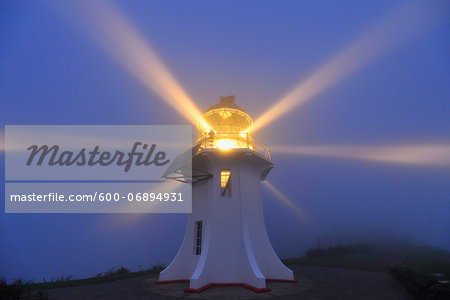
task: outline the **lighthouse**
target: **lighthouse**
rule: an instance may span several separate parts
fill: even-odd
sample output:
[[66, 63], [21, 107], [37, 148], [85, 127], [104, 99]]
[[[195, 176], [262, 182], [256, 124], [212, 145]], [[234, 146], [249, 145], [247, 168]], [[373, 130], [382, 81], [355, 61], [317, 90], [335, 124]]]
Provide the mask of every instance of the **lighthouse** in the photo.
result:
[[265, 228], [261, 195], [261, 181], [267, 177], [274, 164], [271, 160], [270, 148], [257, 140], [251, 134], [253, 120], [244, 110], [234, 103], [234, 96], [221, 97], [220, 103], [212, 106], [205, 112], [197, 126], [197, 136], [189, 153], [192, 157], [192, 176], [187, 180], [183, 176], [183, 166], [172, 165], [166, 172], [167, 177], [192, 183], [192, 212], [189, 216], [186, 231], [181, 247], [176, 256], [166, 269], [160, 272], [158, 284], [185, 281], [190, 283], [185, 292], [200, 292], [214, 285], [234, 285], [246, 287], [256, 292], [271, 291], [265, 284], [269, 280], [295, 282], [292, 270], [283, 265], [272, 247]]

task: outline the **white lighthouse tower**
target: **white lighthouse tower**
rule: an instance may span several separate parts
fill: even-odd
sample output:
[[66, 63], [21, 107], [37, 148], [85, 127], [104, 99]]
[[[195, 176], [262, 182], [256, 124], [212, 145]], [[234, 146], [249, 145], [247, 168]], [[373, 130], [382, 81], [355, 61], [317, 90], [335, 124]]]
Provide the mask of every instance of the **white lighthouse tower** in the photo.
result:
[[[158, 284], [185, 281], [189, 281], [189, 287], [185, 292], [200, 292], [209, 287], [216, 285], [236, 285], [245, 287], [258, 292], [271, 291], [266, 286], [266, 280], [287, 281], [294, 281], [293, 272], [282, 263], [271, 246], [264, 223], [260, 185], [260, 181], [264, 180], [274, 165], [271, 161], [270, 148], [255, 140], [250, 134], [253, 122], [249, 115], [234, 103], [234, 96], [222, 97], [220, 103], [210, 107], [203, 117], [202, 124], [198, 123], [198, 136], [192, 151], [192, 212], [189, 216], [185, 236], [181, 247], [177, 255], [170, 265], [160, 273]], [[174, 166], [169, 172], [177, 171]], [[209, 128], [204, 128], [205, 121]]]

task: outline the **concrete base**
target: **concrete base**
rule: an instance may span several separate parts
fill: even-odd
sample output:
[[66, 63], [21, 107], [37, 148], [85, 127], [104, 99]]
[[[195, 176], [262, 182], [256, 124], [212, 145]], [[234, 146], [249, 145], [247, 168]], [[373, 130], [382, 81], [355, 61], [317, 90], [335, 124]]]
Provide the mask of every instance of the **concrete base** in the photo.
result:
[[[273, 291], [271, 289], [266, 287], [264, 288], [259, 288], [243, 283], [211, 283], [199, 288], [188, 288], [184, 289], [184, 292], [189, 293], [200, 293], [208, 289], [213, 287], [224, 286], [229, 286], [242, 287], [252, 291], [256, 293], [267, 292]], [[186, 283], [190, 283], [190, 280], [186, 279], [182, 279], [178, 280], [172, 280], [160, 281], [160, 280], [153, 282], [158, 285], [163, 284]], [[273, 279], [266, 279], [266, 283], [269, 282], [274, 282], [293, 283], [297, 284], [298, 280]]]

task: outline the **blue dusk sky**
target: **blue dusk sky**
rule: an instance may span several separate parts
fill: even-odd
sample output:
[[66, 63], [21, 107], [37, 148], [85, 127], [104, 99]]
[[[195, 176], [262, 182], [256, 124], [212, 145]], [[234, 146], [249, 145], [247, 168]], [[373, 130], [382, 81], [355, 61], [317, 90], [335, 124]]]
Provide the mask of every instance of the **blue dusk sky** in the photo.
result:
[[[253, 134], [272, 148], [272, 159], [275, 165], [267, 180], [286, 196], [283, 200], [263, 185], [262, 192], [266, 227], [274, 249], [281, 258], [300, 256], [316, 244], [317, 236], [324, 241], [410, 241], [450, 249], [450, 37], [448, 25], [450, 6], [447, 1], [282, 1], [136, 1], [107, 2], [71, 1], [0, 1], [0, 122], [2, 133], [6, 124], [48, 125], [143, 124], [191, 124], [191, 111], [183, 109], [185, 103], [162, 87], [166, 82], [154, 62], [161, 62], [201, 111], [218, 102], [220, 96], [235, 95], [237, 104], [262, 125]], [[37, 281], [71, 274], [76, 278], [91, 276], [113, 267], [123, 266], [133, 270], [159, 263], [168, 263], [175, 256], [183, 238], [187, 214], [4, 214], [0, 212], [0, 275], [10, 280], [19, 276]], [[1, 199], [4, 203], [4, 156], [1, 152]]]

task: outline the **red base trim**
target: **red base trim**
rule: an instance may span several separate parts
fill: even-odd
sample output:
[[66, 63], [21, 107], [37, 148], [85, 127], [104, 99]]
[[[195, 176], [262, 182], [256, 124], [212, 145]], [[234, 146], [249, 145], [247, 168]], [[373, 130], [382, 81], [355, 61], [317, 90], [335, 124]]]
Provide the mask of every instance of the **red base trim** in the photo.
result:
[[[200, 293], [212, 287], [221, 286], [236, 286], [246, 288], [256, 293], [266, 292], [270, 292], [272, 290], [269, 288], [259, 288], [243, 283], [211, 283], [196, 289], [190, 288], [184, 289], [184, 292], [191, 293]], [[153, 282], [156, 284], [161, 284], [184, 283], [190, 283], [190, 279], [181, 279], [177, 280], [168, 280], [158, 281]], [[270, 281], [271, 282], [298, 283], [298, 280], [276, 279], [271, 279], [267, 278], [266, 282]]]
[[211, 283], [197, 289], [189, 288], [185, 289], [184, 292], [193, 293], [200, 293], [212, 287], [219, 286], [236, 286], [246, 288], [256, 293], [266, 292], [270, 292], [272, 290], [269, 288], [258, 288], [247, 284], [241, 283]]
[[164, 284], [181, 283], [188, 283], [191, 281], [188, 279], [180, 279], [178, 280], [166, 280], [160, 281], [158, 280], [153, 283], [157, 284]]
[[292, 283], [298, 283], [298, 280], [294, 280], [282, 279], [271, 279], [267, 278], [266, 281], [267, 283], [267, 281], [276, 282]]

